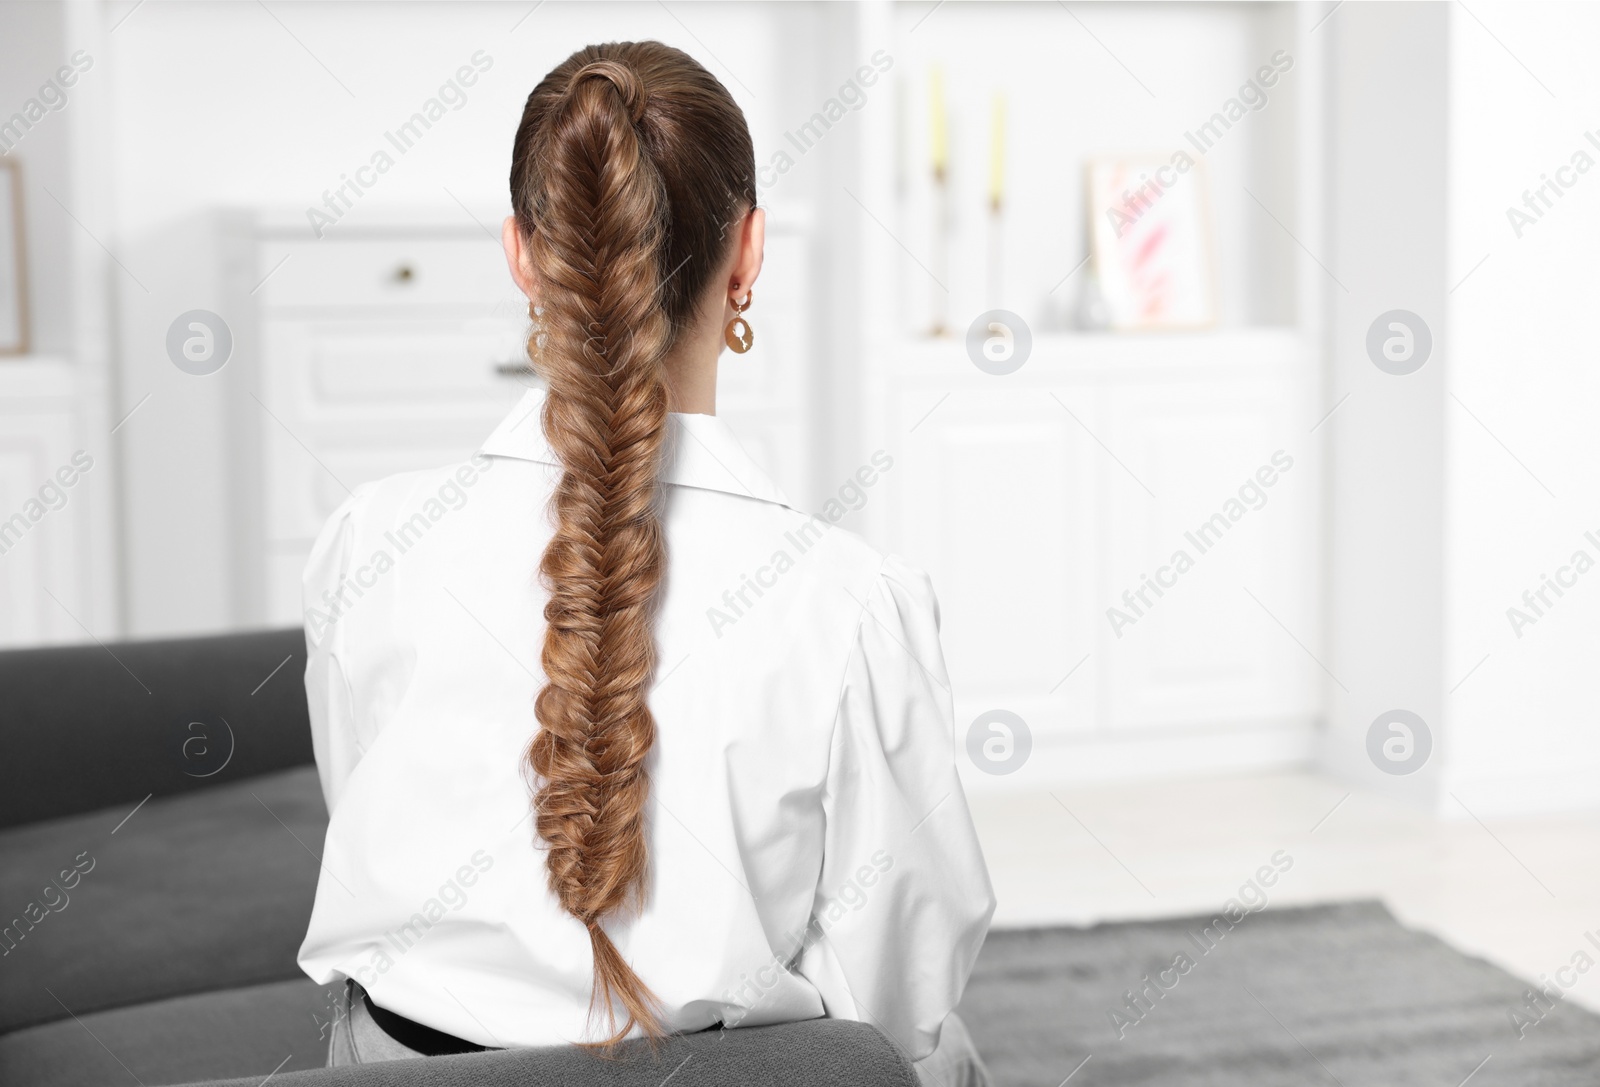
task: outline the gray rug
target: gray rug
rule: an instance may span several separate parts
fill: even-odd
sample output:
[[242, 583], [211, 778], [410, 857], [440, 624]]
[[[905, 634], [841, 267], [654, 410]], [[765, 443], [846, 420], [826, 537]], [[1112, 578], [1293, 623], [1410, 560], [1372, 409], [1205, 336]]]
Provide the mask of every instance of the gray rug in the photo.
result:
[[[1600, 1018], [1566, 1001], [1529, 1007], [1530, 984], [1400, 924], [1376, 901], [1249, 913], [1225, 935], [1200, 935], [1210, 917], [990, 933], [959, 1010], [999, 1087], [1058, 1087], [1070, 1076], [1070, 1087], [1282, 1087], [1315, 1083], [1329, 1087], [1457, 1087], [1470, 1076], [1471, 1087], [1593, 1087], [1600, 1082]], [[1147, 994], [1129, 1004], [1127, 992], [1147, 987]]]

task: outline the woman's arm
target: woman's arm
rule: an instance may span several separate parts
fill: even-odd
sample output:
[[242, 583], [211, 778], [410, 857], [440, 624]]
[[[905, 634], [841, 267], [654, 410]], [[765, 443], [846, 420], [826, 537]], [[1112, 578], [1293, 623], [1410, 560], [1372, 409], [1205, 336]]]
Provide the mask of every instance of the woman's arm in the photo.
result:
[[824, 861], [807, 942], [797, 967], [821, 991], [828, 1016], [873, 1022], [916, 1060], [934, 1051], [944, 1019], [958, 1002], [992, 916], [995, 899], [956, 770], [951, 697], [938, 635], [938, 605], [927, 576], [890, 556], [867, 596], [842, 684], [824, 804], [827, 823]]
[[302, 579], [302, 596], [308, 656], [305, 680], [314, 753], [325, 800], [330, 815], [345, 782], [363, 753], [356, 735], [353, 701], [348, 677], [344, 614], [349, 605], [346, 583], [351, 567], [357, 520], [370, 493], [370, 487], [359, 487], [330, 517], [314, 542]]

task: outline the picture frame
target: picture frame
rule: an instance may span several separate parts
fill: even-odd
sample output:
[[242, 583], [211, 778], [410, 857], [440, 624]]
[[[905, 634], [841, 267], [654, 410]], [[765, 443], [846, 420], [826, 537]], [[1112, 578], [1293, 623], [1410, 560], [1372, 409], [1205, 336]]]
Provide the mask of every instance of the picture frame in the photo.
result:
[[1181, 151], [1171, 153], [1097, 157], [1086, 163], [1085, 184], [1092, 255], [1109, 327], [1115, 330], [1178, 330], [1211, 328], [1217, 323], [1218, 301], [1215, 236], [1206, 163]]
[[27, 354], [30, 348], [30, 334], [21, 168], [16, 159], [0, 158], [0, 356], [18, 356]]

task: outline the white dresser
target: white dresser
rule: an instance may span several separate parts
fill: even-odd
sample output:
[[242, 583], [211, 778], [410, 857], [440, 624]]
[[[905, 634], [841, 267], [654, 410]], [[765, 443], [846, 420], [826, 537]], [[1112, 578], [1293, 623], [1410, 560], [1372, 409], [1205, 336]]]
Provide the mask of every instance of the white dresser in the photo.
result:
[[263, 402], [271, 414], [262, 431], [265, 619], [275, 625], [299, 621], [299, 578], [309, 546], [330, 512], [360, 483], [396, 472], [464, 459], [515, 401], [524, 379], [509, 373], [527, 364], [522, 341], [529, 323], [496, 244], [471, 224], [457, 234], [395, 230], [342, 238], [312, 238], [263, 231], [257, 247], [256, 266], [267, 278], [258, 296]]
[[86, 376], [82, 367], [60, 358], [35, 357], [0, 360], [0, 646], [26, 646], [40, 643], [87, 640], [115, 629], [114, 601], [108, 589], [104, 547], [94, 546], [111, 536], [110, 516], [116, 467], [109, 453], [108, 424], [99, 409], [104, 394], [103, 383]]

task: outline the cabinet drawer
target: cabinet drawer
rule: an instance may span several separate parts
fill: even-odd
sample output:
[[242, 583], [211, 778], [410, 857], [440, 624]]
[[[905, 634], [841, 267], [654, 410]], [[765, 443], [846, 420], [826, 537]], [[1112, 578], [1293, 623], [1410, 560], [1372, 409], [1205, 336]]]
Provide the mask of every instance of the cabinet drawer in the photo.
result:
[[317, 318], [268, 320], [263, 330], [273, 408], [286, 419], [308, 424], [350, 424], [358, 421], [475, 416], [487, 410], [507, 410], [528, 379], [501, 374], [498, 367], [525, 365], [526, 322], [492, 319], [414, 319], [397, 316], [391, 319], [355, 319]]
[[453, 238], [397, 236], [391, 238], [325, 239], [319, 241], [265, 240], [259, 252], [258, 278], [265, 277], [257, 296], [264, 309], [381, 307], [399, 310], [440, 307], [526, 317], [526, 302], [512, 282], [500, 247], [485, 236]]

